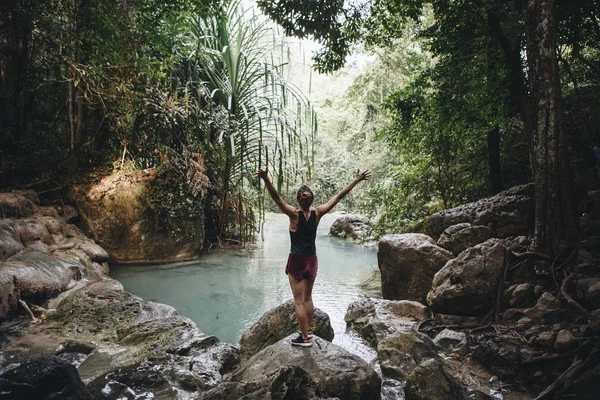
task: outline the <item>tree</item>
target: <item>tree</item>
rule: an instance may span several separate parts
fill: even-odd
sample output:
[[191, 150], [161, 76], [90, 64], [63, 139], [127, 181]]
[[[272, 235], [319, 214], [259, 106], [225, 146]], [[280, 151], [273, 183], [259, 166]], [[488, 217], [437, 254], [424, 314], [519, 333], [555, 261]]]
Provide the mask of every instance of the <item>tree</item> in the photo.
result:
[[[487, 87], [487, 83], [497, 81], [498, 71], [504, 71], [510, 82], [510, 102], [505, 104], [518, 110], [525, 131], [529, 137], [531, 165], [536, 185], [536, 222], [535, 241], [539, 249], [554, 256], [573, 239], [575, 221], [572, 201], [566, 188], [569, 183], [566, 150], [567, 140], [561, 132], [560, 78], [556, 63], [556, 43], [568, 43], [567, 53], [581, 54], [582, 49], [596, 46], [574, 33], [584, 31], [586, 26], [593, 26], [599, 11], [594, 1], [581, 0], [576, 7], [565, 1], [550, 2], [520, 1], [506, 3], [489, 0], [447, 2], [440, 0], [430, 1], [435, 17], [436, 23], [422, 34], [430, 40], [432, 54], [440, 58], [440, 66], [449, 68], [436, 68], [435, 83], [455, 83], [449, 91], [440, 91], [450, 99], [455, 99], [466, 72], [471, 74], [479, 59], [498, 60], [489, 56], [498, 51], [504, 56], [502, 62], [495, 65], [489, 61], [483, 64], [495, 68], [481, 75], [483, 87]], [[347, 44], [361, 39], [367, 42], [378, 42], [378, 37], [389, 38], [397, 34], [405, 20], [418, 20], [426, 3], [418, 0], [379, 0], [369, 10], [361, 13], [347, 12], [358, 8], [349, 2], [339, 5], [334, 19], [345, 22], [327, 24], [322, 28], [325, 32], [315, 36], [326, 47], [317, 57], [332, 52], [343, 58], [346, 54], [322, 38], [342, 36]], [[311, 33], [311, 24], [301, 17], [294, 23], [292, 16], [309, 16], [321, 10], [310, 2], [302, 5], [295, 1], [278, 1], [276, 7], [261, 4], [266, 13], [288, 25], [287, 32]], [[531, 30], [543, 20], [534, 18], [536, 11], [551, 19], [550, 25], [536, 34]], [[492, 113], [482, 114], [484, 121], [492, 121], [486, 131], [493, 133], [496, 127]], [[559, 221], [550, 223], [548, 212], [560, 212]], [[495, 94], [490, 86], [482, 92], [490, 100]], [[469, 105], [461, 112], [463, 116], [477, 108]], [[555, 21], [555, 5], [561, 12], [561, 21]], [[556, 196], [554, 191], [560, 188], [562, 195]], [[445, 65], [445, 59], [457, 61]], [[552, 100], [548, 103], [544, 101], [548, 94]], [[503, 104], [493, 100], [490, 106]], [[523, 59], [524, 49], [528, 54], [527, 60]], [[544, 118], [550, 118], [551, 125], [546, 124]], [[587, 70], [593, 70], [595, 66], [589, 65]], [[556, 22], [561, 29], [556, 31]]]

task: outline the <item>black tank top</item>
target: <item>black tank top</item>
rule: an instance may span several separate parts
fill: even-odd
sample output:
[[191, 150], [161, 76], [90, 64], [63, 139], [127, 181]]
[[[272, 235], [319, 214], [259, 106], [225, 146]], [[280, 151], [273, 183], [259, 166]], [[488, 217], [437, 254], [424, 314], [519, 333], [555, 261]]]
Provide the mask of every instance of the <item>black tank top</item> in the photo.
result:
[[303, 212], [299, 209], [299, 220], [297, 230], [294, 232], [290, 231], [291, 245], [290, 253], [301, 255], [312, 255], [316, 254], [315, 240], [317, 229], [317, 220], [315, 210], [313, 209], [307, 222]]

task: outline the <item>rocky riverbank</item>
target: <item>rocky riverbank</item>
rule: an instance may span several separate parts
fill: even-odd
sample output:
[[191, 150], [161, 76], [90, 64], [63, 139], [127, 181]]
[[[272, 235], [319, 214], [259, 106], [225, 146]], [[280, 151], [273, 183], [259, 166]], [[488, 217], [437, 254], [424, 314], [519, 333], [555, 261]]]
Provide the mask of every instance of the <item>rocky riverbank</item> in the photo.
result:
[[[600, 196], [595, 192], [590, 193], [586, 213], [581, 216], [580, 224], [583, 232], [579, 248], [553, 259], [531, 251], [533, 228], [533, 185], [523, 185], [479, 201], [434, 214], [412, 228], [412, 232], [384, 236], [378, 244], [378, 261], [381, 272], [383, 297], [388, 300], [421, 302], [430, 306], [419, 311], [407, 311], [405, 304], [370, 302], [351, 306], [346, 319], [350, 327], [357, 330], [376, 348], [382, 371], [406, 382], [406, 399], [480, 398], [467, 396], [464, 387], [471, 393], [485, 393], [490, 381], [496, 394], [505, 398], [520, 397], [542, 399], [595, 399], [600, 388], [600, 245]], [[392, 309], [418, 317], [419, 323], [410, 328]], [[453, 368], [457, 365], [470, 366], [461, 372]]]

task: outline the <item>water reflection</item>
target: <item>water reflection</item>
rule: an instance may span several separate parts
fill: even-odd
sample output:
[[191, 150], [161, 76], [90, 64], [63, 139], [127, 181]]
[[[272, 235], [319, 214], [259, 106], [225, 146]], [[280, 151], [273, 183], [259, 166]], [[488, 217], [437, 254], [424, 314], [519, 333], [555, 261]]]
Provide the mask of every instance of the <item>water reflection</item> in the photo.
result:
[[[266, 311], [292, 298], [287, 276], [283, 271], [289, 250], [288, 218], [279, 214], [268, 214], [265, 226], [265, 240], [248, 249], [232, 251], [214, 250], [194, 262], [160, 265], [114, 266], [111, 271], [111, 276], [123, 283], [127, 290], [145, 299], [164, 303], [175, 307], [179, 313], [192, 319], [203, 332], [216, 336], [225, 342], [238, 343], [242, 333]], [[329, 314], [335, 333], [335, 343], [370, 361], [376, 355], [354, 335], [346, 333], [344, 317], [349, 303], [364, 297], [382, 297], [375, 250], [354, 244], [328, 235], [329, 228], [337, 215], [326, 215], [320, 223], [316, 243], [319, 260], [319, 270], [313, 293], [315, 305]]]

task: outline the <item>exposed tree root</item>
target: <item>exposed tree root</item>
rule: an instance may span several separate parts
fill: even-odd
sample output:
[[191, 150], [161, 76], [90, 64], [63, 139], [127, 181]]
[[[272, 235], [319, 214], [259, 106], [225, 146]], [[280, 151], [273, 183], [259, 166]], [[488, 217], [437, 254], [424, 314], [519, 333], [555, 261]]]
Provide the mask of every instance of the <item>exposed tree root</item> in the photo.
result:
[[551, 399], [556, 393], [566, 382], [574, 379], [591, 366], [595, 357], [598, 352], [593, 352], [584, 360], [576, 356], [572, 363], [557, 379], [535, 398], [535, 400], [544, 400]]
[[589, 311], [582, 306], [569, 295], [567, 291], [567, 287], [572, 281], [581, 277], [581, 275], [577, 273], [572, 273], [565, 278], [560, 288], [560, 292], [567, 302], [581, 314], [587, 317], [589, 315]]

